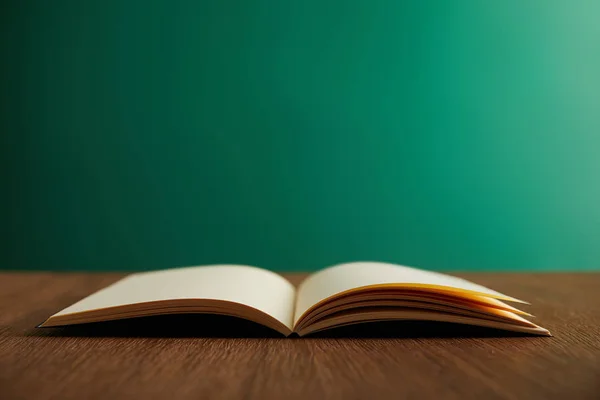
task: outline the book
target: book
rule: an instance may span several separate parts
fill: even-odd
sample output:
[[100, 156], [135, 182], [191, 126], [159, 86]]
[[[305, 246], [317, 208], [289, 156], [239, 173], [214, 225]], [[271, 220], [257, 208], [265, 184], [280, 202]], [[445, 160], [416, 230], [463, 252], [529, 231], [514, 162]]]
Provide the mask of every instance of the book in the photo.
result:
[[40, 327], [52, 327], [158, 315], [189, 313], [221, 314], [249, 320], [272, 329], [286, 336], [296, 333], [300, 336], [347, 325], [376, 321], [403, 320], [436, 321], [473, 325], [538, 335], [550, 336], [550, 332], [525, 318], [531, 315], [508, 303], [528, 303], [460, 278], [436, 272], [387, 263], [373, 262], [352, 262], [329, 267], [310, 275], [296, 288], [285, 278], [269, 270], [249, 266], [233, 265], [220, 265], [185, 267], [132, 274], [49, 317]]

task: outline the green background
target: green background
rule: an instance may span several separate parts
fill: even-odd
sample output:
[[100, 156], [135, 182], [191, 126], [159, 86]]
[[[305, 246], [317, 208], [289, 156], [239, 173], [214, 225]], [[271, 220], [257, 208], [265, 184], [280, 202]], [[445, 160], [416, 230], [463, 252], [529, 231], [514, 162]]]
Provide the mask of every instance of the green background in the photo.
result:
[[245, 263], [280, 270], [310, 270], [349, 260], [383, 260], [434, 269], [594, 269], [600, 266], [600, 1], [224, 1], [41, 1], [5, 0], [0, 7], [0, 111], [2, 191], [0, 268], [13, 269], [146, 269], [209, 263]]

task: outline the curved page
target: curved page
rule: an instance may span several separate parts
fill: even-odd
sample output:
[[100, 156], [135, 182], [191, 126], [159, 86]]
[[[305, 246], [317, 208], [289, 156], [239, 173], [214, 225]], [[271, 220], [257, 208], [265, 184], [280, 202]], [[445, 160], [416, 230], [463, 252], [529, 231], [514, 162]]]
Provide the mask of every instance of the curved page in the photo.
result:
[[190, 299], [199, 299], [237, 303], [254, 308], [272, 317], [292, 330], [295, 289], [286, 279], [270, 271], [254, 267], [231, 265], [213, 265], [215, 266], [188, 267], [133, 274], [93, 294], [52, 316], [49, 321], [54, 317], [75, 314], [80, 314], [101, 309], [151, 302]]
[[469, 281], [444, 274], [393, 264], [374, 262], [354, 262], [352, 263], [342, 264], [322, 270], [308, 277], [298, 288], [295, 312], [294, 323], [298, 321], [304, 313], [314, 306], [332, 296], [362, 287], [395, 286], [402, 288], [425, 288], [450, 290], [459, 293], [481, 295], [505, 300], [523, 302]]
[[493, 328], [545, 336], [552, 336], [548, 330], [531, 323], [528, 325], [516, 324], [460, 315], [451, 314], [435, 311], [406, 309], [393, 311], [376, 310], [363, 313], [357, 313], [350, 311], [346, 315], [341, 315], [323, 320], [300, 330], [298, 333], [301, 336], [327, 329], [354, 324], [372, 322], [395, 321], [403, 320], [424, 321], [429, 321], [455, 323]]

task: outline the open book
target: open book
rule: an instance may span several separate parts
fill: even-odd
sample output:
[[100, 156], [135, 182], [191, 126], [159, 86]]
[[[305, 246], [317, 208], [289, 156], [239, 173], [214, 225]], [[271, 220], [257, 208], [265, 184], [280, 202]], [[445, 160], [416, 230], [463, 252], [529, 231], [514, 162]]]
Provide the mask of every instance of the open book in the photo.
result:
[[271, 271], [249, 266], [223, 265], [188, 267], [133, 274], [91, 295], [50, 317], [39, 327], [49, 327], [157, 315], [187, 313], [222, 314], [246, 319], [273, 329], [287, 336], [296, 333], [301, 336], [336, 327], [373, 321], [400, 320], [420, 320], [448, 322], [475, 325], [540, 335], [550, 335], [549, 331], [522, 317], [530, 315], [504, 302], [524, 302], [463, 279], [439, 273], [391, 264], [371, 262], [355, 262], [330, 267], [308, 276], [297, 289], [283, 277]]

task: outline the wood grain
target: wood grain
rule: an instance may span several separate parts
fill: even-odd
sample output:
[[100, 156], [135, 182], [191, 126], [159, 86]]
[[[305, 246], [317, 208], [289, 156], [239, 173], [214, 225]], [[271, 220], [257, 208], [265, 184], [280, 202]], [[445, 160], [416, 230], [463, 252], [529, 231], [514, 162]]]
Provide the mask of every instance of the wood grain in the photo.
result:
[[[527, 310], [537, 315], [537, 322], [554, 333], [554, 338], [519, 336], [481, 328], [477, 329], [448, 324], [392, 323], [340, 329], [317, 337], [284, 339], [259, 326], [230, 318], [187, 316], [172, 318], [144, 319], [84, 327], [41, 330], [34, 327], [50, 315], [98, 289], [120, 278], [123, 274], [3, 273], [0, 277], [0, 399], [128, 399], [132, 398], [233, 399], [388, 399], [411, 398], [600, 399], [600, 274], [589, 273], [503, 274], [458, 274], [476, 282], [531, 302]], [[290, 279], [297, 283], [303, 276], [291, 274]]]

